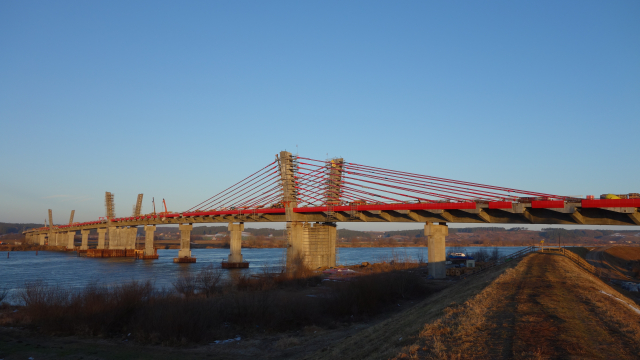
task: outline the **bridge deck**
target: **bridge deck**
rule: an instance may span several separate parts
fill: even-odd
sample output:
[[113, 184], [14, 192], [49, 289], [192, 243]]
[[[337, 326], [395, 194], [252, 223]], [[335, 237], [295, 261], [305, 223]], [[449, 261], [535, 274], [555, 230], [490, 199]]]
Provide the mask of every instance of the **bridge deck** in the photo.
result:
[[[490, 202], [484, 203], [466, 202], [417, 203], [395, 204], [373, 204], [338, 206], [303, 207], [293, 208], [293, 220], [312, 222], [417, 222], [422, 223], [431, 222], [491, 224], [555, 224], [578, 225], [640, 225], [640, 199], [609, 199], [605, 200], [583, 200], [579, 202], [551, 201], [533, 201], [529, 203], [503, 202]], [[153, 215], [145, 215], [111, 219], [108, 224], [106, 220], [60, 225], [55, 228], [68, 231], [102, 228], [109, 226], [129, 226], [198, 223], [276, 222], [286, 222], [285, 208], [274, 209], [251, 209], [176, 213]], [[33, 233], [49, 232], [49, 228], [40, 228], [27, 231]]]

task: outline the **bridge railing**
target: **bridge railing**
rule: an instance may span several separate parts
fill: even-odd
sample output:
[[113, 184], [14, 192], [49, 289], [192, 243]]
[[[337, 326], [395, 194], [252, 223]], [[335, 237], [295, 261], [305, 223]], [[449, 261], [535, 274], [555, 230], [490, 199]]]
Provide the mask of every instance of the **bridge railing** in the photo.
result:
[[585, 271], [591, 273], [591, 274], [601, 278], [606, 277], [602, 270], [590, 264], [584, 259], [577, 254], [565, 248], [561, 248], [559, 252], [570, 260], [580, 268]]

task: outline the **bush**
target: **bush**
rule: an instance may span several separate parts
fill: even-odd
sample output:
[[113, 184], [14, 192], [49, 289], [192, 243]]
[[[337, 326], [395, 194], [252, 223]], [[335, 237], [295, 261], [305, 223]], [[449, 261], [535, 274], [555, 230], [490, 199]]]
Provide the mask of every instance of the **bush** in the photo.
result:
[[201, 342], [234, 336], [239, 333], [260, 330], [283, 331], [296, 330], [308, 325], [329, 326], [340, 321], [350, 321], [369, 316], [395, 305], [398, 300], [422, 296], [429, 293], [419, 275], [411, 271], [396, 271], [359, 276], [344, 282], [329, 282], [326, 290], [309, 297], [307, 292], [291, 291], [292, 287], [307, 286], [319, 283], [315, 276], [311, 278], [296, 278], [283, 272], [269, 273], [260, 278], [241, 277], [238, 289], [222, 285], [220, 271], [209, 267], [194, 276], [181, 277], [174, 285], [175, 291], [155, 290], [151, 282], [135, 282], [114, 286], [104, 286], [94, 283], [76, 292], [38, 282], [27, 283], [20, 295], [31, 326], [49, 334], [116, 336], [132, 333], [134, 339], [143, 342], [167, 344], [184, 344], [188, 342]]

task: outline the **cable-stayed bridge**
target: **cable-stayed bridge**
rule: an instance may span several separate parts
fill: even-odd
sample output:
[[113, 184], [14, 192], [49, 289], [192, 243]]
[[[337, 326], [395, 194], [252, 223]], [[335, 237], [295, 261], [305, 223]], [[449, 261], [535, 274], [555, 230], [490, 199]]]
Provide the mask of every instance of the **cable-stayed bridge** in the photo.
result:
[[177, 262], [192, 262], [190, 247], [190, 233], [193, 223], [228, 223], [231, 236], [230, 264], [242, 264], [241, 245], [241, 233], [245, 222], [286, 222], [288, 232], [288, 261], [301, 254], [311, 266], [335, 266], [336, 222], [419, 222], [425, 225], [425, 234], [429, 239], [429, 259], [432, 264], [443, 262], [433, 270], [436, 277], [444, 266], [444, 240], [448, 232], [446, 223], [497, 224], [631, 225], [640, 225], [640, 198], [639, 194], [611, 195], [599, 200], [592, 196], [582, 198], [537, 192], [449, 179], [347, 162], [340, 158], [319, 160], [298, 156], [284, 151], [279, 153], [271, 163], [231, 186], [184, 211], [140, 214], [142, 195], [139, 196], [132, 216], [116, 217], [111, 193], [106, 194], [106, 217], [95, 221], [76, 223], [71, 219], [68, 225], [53, 226], [50, 211], [49, 226], [25, 232], [28, 242], [73, 247], [73, 236], [80, 230], [83, 236], [81, 250], [88, 250], [87, 240], [89, 229], [98, 229], [98, 250], [132, 250], [135, 245], [136, 226], [144, 226], [147, 232], [144, 256], [153, 258], [153, 237], [154, 225], [179, 224], [182, 235], [180, 253]]

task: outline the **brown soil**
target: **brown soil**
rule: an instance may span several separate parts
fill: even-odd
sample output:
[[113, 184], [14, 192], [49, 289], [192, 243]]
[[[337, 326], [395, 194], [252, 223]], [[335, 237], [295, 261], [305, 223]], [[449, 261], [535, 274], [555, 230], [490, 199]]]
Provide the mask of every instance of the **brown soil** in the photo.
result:
[[584, 358], [607, 359], [637, 359], [640, 352], [640, 316], [625, 304], [602, 292], [610, 294], [629, 304], [634, 303], [598, 279], [580, 270], [567, 259], [557, 254], [541, 253], [529, 255], [514, 269], [507, 272], [470, 301], [447, 308], [443, 317], [426, 325], [415, 343], [405, 348], [398, 358], [459, 359], [548, 359], [552, 358], [573, 359]]

